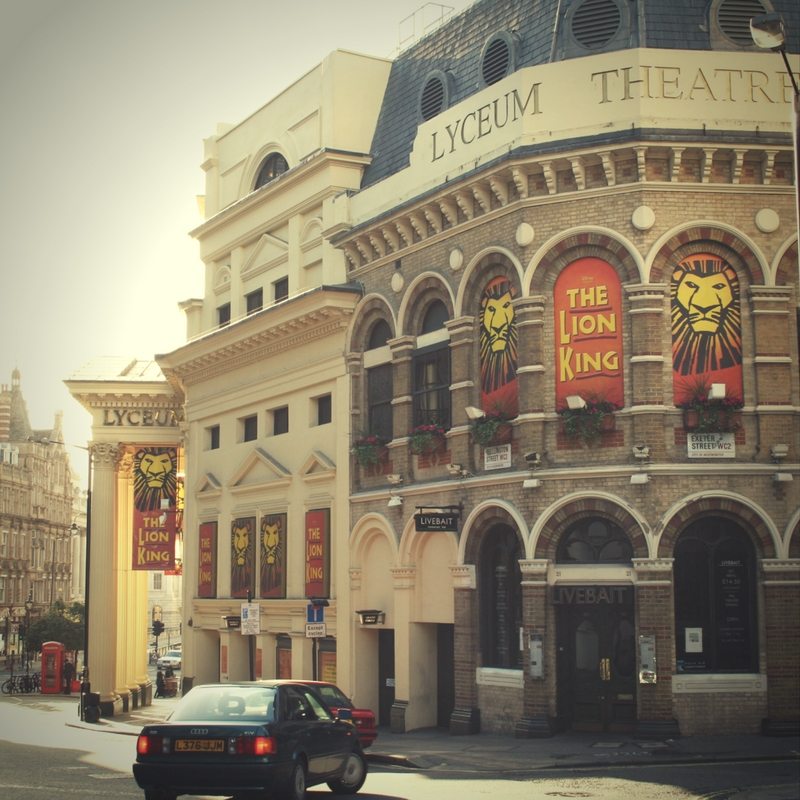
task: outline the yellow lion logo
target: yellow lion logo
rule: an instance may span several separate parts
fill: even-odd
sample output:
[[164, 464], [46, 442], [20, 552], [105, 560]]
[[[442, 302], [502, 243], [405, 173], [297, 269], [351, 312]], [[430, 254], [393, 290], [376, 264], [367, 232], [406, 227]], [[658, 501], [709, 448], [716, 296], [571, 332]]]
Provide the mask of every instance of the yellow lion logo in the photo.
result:
[[488, 284], [481, 299], [480, 356], [482, 389], [485, 394], [491, 394], [516, 378], [516, 372], [518, 343], [512, 287], [505, 278], [496, 278]]
[[177, 480], [174, 449], [152, 448], [147, 448], [138, 451], [134, 458], [134, 495], [136, 509], [142, 511], [149, 511], [160, 510], [162, 506], [161, 501], [167, 499], [173, 506], [176, 498], [177, 488]]
[[261, 573], [261, 596], [267, 596], [276, 592], [282, 592], [282, 566], [284, 521], [282, 515], [264, 516], [261, 521], [261, 556], [260, 561]]
[[233, 520], [231, 528], [232, 542], [231, 587], [234, 596], [240, 596], [250, 588], [253, 566], [250, 558], [252, 537], [254, 526], [254, 520], [249, 518]]
[[739, 303], [739, 283], [735, 272], [722, 258], [702, 253], [682, 260], [673, 271], [671, 286], [671, 315], [674, 371], [683, 376], [719, 370], [739, 365], [742, 361], [741, 318]]

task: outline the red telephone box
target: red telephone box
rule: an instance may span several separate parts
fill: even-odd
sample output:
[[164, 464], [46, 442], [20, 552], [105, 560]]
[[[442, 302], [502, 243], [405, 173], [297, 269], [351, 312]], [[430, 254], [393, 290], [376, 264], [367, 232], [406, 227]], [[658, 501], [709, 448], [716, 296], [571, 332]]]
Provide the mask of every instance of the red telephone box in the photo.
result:
[[41, 677], [41, 693], [58, 693], [62, 691], [63, 670], [65, 654], [65, 647], [62, 643], [53, 641], [42, 644]]

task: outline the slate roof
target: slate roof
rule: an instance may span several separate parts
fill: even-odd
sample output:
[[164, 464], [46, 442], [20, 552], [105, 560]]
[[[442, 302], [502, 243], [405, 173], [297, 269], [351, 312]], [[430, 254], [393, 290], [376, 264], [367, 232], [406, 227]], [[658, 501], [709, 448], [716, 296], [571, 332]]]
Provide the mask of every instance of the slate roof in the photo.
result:
[[[393, 63], [371, 149], [373, 161], [365, 172], [362, 189], [372, 185], [408, 166], [410, 153], [420, 120], [419, 101], [426, 79], [433, 70], [441, 70], [451, 77], [449, 106], [455, 105], [483, 88], [481, 77], [481, 55], [488, 38], [501, 31], [513, 32], [517, 40], [516, 69], [546, 63], [585, 55], [567, 29], [566, 20], [583, 4], [592, 3], [601, 13], [613, 4], [613, 0], [562, 0], [558, 26], [553, 39], [558, 0], [478, 0], [474, 4], [401, 53]], [[619, 0], [630, 9], [629, 24], [622, 34], [596, 52], [644, 47], [670, 49], [708, 50], [717, 49], [709, 24], [709, 0], [640, 0], [636, 3]], [[790, 39], [789, 51], [796, 54], [800, 37], [800, 4], [792, 0], [724, 0], [743, 18], [771, 7], [782, 14]]]

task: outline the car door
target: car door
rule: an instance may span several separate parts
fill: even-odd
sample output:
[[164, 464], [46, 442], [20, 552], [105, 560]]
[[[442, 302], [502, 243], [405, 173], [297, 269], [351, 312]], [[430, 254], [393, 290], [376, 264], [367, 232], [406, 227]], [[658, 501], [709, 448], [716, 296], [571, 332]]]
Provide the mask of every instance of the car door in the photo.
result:
[[302, 687], [296, 686], [284, 686], [282, 690], [283, 724], [284, 735], [292, 742], [292, 750], [305, 752], [308, 763], [309, 781], [319, 780], [329, 773], [329, 738], [324, 721], [319, 720]]

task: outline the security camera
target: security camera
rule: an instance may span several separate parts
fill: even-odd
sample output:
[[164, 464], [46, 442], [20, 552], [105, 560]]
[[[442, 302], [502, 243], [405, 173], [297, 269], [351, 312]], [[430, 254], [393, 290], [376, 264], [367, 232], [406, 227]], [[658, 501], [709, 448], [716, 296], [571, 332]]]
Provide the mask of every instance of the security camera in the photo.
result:
[[541, 462], [541, 457], [540, 453], [536, 452], [530, 452], [525, 454], [524, 458], [527, 463], [531, 468], [540, 466]]

